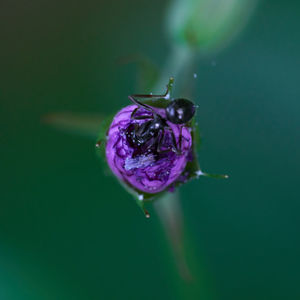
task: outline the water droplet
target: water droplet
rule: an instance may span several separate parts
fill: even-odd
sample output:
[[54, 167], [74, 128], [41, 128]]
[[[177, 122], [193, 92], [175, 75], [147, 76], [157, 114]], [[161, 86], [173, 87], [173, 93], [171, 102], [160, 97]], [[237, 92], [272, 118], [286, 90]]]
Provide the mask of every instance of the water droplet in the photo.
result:
[[96, 145], [96, 148], [99, 148], [101, 145], [101, 141], [100, 140], [96, 143], [95, 147]]
[[194, 72], [193, 76], [196, 80], [197, 77], [197, 74], [195, 73]]
[[150, 217], [150, 215], [148, 211], [144, 209], [145, 216], [148, 220]]
[[197, 170], [195, 173], [197, 177], [200, 177], [201, 176], [205, 174], [200, 170]]
[[144, 197], [144, 195], [143, 194], [139, 194], [138, 196], [138, 200], [143, 201]]

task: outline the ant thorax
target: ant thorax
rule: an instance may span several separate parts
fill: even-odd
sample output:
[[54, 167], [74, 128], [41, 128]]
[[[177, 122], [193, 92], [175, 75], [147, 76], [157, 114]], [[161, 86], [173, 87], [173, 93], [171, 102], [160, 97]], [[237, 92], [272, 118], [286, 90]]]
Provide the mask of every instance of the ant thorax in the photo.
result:
[[159, 113], [155, 111], [150, 111], [142, 107], [137, 107], [133, 112], [131, 116], [131, 121], [125, 132], [127, 141], [131, 146], [134, 150], [133, 156], [141, 155], [141, 153], [150, 153], [156, 156], [159, 155], [163, 155], [168, 152], [175, 154], [180, 154], [180, 145], [176, 143], [176, 139], [172, 130], [169, 126], [167, 120]]
[[[130, 95], [129, 98], [136, 106], [132, 113], [130, 119], [132, 120], [125, 133], [129, 144], [136, 149], [136, 156], [143, 152], [160, 154], [167, 151], [180, 155], [182, 142], [182, 127], [185, 123], [190, 121], [195, 112], [195, 105], [190, 101], [182, 98], [178, 99], [170, 100], [169, 93], [169, 84], [165, 95]], [[155, 98], [159, 101], [166, 101], [162, 108], [155, 107], [140, 101], [141, 98]], [[180, 126], [179, 141], [177, 142], [173, 131], [171, 127], [176, 124]]]

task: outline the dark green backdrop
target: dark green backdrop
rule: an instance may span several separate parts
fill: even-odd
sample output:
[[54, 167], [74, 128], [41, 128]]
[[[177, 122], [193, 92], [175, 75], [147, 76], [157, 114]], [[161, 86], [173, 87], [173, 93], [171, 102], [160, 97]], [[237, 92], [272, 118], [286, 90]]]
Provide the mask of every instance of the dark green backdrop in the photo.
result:
[[[94, 152], [94, 142], [57, 131], [41, 122], [42, 115], [58, 111], [111, 113], [128, 103], [127, 95], [136, 91], [136, 69], [133, 65], [121, 66], [115, 62], [121, 56], [137, 52], [146, 54], [162, 65], [169, 50], [163, 27], [167, 1], [128, 0], [124, 1], [81, 1], [15, 0], [0, 3], [0, 61], [1, 65], [0, 96], [0, 171], [0, 299], [83, 299], [178, 299], [179, 281], [158, 219], [153, 211], [151, 220], [145, 219], [129, 195], [111, 178], [103, 174]], [[204, 170], [230, 174], [230, 180], [222, 181], [204, 178], [190, 183], [181, 189], [181, 199], [187, 227], [195, 256], [201, 261], [217, 299], [223, 300], [284, 299], [300, 299], [299, 177], [300, 39], [300, 6], [298, 1], [261, 1], [248, 26], [239, 39], [221, 53], [201, 61], [193, 68], [197, 75], [194, 94], [199, 105], [198, 119], [203, 139], [200, 160]], [[197, 294], [190, 293], [189, 299], [198, 299]]]

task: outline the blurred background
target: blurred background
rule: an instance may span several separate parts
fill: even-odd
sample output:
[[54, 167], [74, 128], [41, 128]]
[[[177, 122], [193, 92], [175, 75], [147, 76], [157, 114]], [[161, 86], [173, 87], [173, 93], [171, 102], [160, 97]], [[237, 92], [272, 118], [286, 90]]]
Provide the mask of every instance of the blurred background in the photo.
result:
[[[172, 39], [170, 33], [174, 25], [166, 16], [170, 11], [171, 0], [81, 1], [13, 0], [0, 3], [0, 77], [0, 175], [0, 299], [189, 299], [203, 299], [200, 289], [209, 289], [210, 299], [223, 300], [246, 299], [300, 299], [299, 166], [300, 28], [300, 5], [298, 1], [286, 0], [259, 1], [253, 11], [233, 23], [231, 38], [224, 38], [224, 42], [198, 54], [184, 77], [193, 90], [190, 94], [199, 107], [197, 116], [202, 138], [202, 146], [199, 157], [203, 170], [216, 173], [229, 173], [230, 180], [198, 179], [179, 189], [191, 257], [199, 262], [190, 266], [198, 277], [191, 282], [184, 282], [178, 274], [158, 217], [149, 205], [153, 218], [146, 220], [133, 200], [113, 178], [104, 174], [95, 153], [95, 140], [58, 131], [44, 122], [44, 116], [57, 112], [89, 113], [107, 115], [128, 104], [128, 94], [150, 91], [138, 90], [137, 65], [117, 63], [120, 57], [139, 53], [148, 57], [161, 69], [170, 55]], [[218, 18], [207, 14], [213, 25]], [[173, 21], [181, 21], [177, 14]]]

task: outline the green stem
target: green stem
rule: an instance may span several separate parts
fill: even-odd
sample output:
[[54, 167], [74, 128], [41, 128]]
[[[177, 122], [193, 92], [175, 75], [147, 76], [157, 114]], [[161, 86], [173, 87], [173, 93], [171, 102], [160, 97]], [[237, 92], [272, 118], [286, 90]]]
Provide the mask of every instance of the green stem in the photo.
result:
[[[179, 274], [183, 281], [179, 282], [180, 293], [183, 299], [190, 299], [196, 297], [205, 300], [210, 300], [214, 298], [211, 293], [211, 291], [208, 287], [204, 269], [195, 259], [192, 259], [192, 252], [196, 250], [190, 245], [188, 252], [184, 240], [183, 219], [182, 211], [178, 192], [167, 194], [157, 201], [154, 202], [154, 207], [160, 220], [171, 247]], [[184, 76], [188, 75], [189, 68], [194, 58], [193, 50], [186, 48], [173, 48], [159, 79], [156, 85], [155, 92], [161, 92], [165, 86], [170, 77], [174, 77], [175, 81], [176, 90], [179, 91], [183, 89]], [[188, 260], [195, 270], [195, 274], [192, 274], [188, 264]]]
[[178, 192], [174, 193], [169, 193], [164, 196], [157, 201], [154, 202], [154, 206], [164, 229], [166, 235], [172, 248], [175, 260], [180, 276], [186, 281], [191, 281], [192, 277], [191, 273], [187, 264], [184, 248], [183, 239], [183, 219], [179, 196]]
[[[170, 193], [153, 203], [168, 239], [172, 247], [179, 273], [183, 279], [187, 280], [191, 277], [189, 269], [185, 260], [182, 239], [182, 225], [183, 221], [178, 192], [172, 194]], [[193, 54], [189, 47], [173, 47], [163, 70], [154, 90], [159, 93], [163, 90], [170, 77], [175, 78], [175, 85], [179, 91], [180, 78], [191, 63], [193, 56]]]

